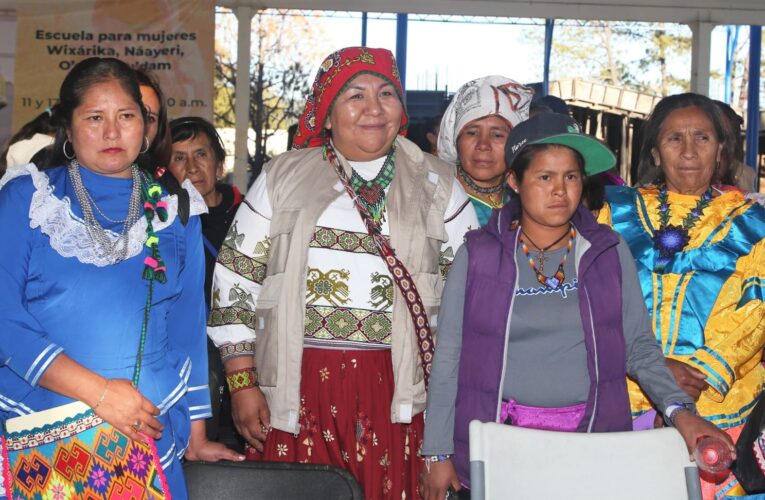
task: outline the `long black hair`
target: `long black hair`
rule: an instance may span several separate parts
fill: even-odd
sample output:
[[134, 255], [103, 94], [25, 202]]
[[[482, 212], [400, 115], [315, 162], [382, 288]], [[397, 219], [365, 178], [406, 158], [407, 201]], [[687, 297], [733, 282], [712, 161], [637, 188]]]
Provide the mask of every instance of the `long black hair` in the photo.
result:
[[165, 167], [168, 165], [172, 148], [172, 145], [168, 123], [168, 116], [166, 99], [157, 79], [154, 75], [143, 70], [137, 69], [136, 75], [139, 85], [139, 93], [141, 85], [150, 88], [157, 96], [159, 103], [159, 108], [157, 111], [157, 133], [149, 148], [149, 153], [155, 165]]
[[151, 88], [158, 98], [159, 106], [157, 113], [157, 134], [150, 145], [146, 155], [139, 155], [139, 164], [145, 170], [152, 172], [153, 176], [165, 187], [168, 192], [179, 196], [182, 218], [186, 218], [183, 209], [188, 205], [188, 196], [174, 176], [167, 169], [172, 151], [172, 143], [169, 124], [166, 99], [157, 78], [148, 72], [139, 69], [135, 71], [140, 93], [140, 86], [145, 86]]

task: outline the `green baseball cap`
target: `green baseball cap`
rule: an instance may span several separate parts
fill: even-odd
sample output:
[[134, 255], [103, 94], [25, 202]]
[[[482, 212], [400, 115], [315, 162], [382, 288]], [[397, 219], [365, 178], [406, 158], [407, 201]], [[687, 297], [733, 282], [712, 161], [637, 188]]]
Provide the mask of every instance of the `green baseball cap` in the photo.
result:
[[566, 115], [554, 113], [541, 113], [517, 125], [510, 132], [505, 148], [505, 164], [509, 168], [520, 153], [527, 146], [537, 144], [556, 144], [566, 146], [578, 152], [584, 158], [584, 167], [586, 175], [593, 175], [613, 168], [616, 164], [616, 158], [612, 151], [602, 142], [594, 137], [583, 133], [581, 126], [573, 119]]

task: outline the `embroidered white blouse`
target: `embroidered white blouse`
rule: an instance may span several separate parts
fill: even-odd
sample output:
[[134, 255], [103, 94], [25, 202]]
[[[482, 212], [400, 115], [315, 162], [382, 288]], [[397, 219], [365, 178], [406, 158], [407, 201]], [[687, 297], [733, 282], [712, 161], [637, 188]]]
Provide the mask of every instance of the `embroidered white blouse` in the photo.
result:
[[[394, 283], [386, 265], [379, 255], [350, 197], [343, 195], [334, 200], [319, 218], [309, 250], [306, 293], [305, 345], [314, 347], [356, 349], [390, 349], [392, 308]], [[249, 191], [234, 220], [217, 263], [213, 283], [213, 307], [208, 323], [208, 335], [221, 349], [224, 358], [249, 351], [254, 340], [253, 322], [255, 309], [268, 257], [268, 237], [272, 210], [266, 187], [266, 173], [262, 173]], [[479, 227], [475, 213], [462, 187], [455, 179], [445, 218], [448, 238], [441, 248], [442, 271], [445, 275], [457, 249], [462, 244], [465, 231]], [[369, 162], [351, 162], [352, 167], [366, 180], [374, 178], [382, 166], [384, 158]], [[384, 221], [381, 233], [389, 235], [388, 223]], [[437, 318], [430, 318], [432, 326], [436, 326]], [[250, 261], [244, 264], [238, 259]]]

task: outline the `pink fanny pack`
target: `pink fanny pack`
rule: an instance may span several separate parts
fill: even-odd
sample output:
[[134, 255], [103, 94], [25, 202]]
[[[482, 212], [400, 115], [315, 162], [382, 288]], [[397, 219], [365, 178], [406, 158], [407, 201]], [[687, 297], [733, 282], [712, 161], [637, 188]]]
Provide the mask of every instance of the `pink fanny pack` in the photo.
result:
[[521, 405], [511, 400], [501, 402], [500, 422], [520, 427], [544, 430], [563, 431], [572, 432], [576, 430], [584, 414], [586, 406], [584, 403], [570, 406], [550, 408]]

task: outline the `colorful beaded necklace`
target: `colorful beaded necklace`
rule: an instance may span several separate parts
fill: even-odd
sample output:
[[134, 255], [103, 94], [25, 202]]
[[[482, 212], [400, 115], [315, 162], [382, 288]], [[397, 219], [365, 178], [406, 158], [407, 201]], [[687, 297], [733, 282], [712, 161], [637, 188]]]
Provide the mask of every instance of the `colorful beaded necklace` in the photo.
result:
[[[527, 258], [531, 268], [534, 272], [538, 281], [542, 284], [552, 289], [556, 289], [560, 287], [565, 279], [565, 273], [564, 268], [569, 254], [573, 246], [576, 233], [573, 225], [570, 225], [570, 229], [568, 233], [564, 233], [558, 240], [544, 248], [541, 248], [532, 241], [525, 234], [522, 229], [519, 238], [522, 250]], [[545, 252], [562, 240], [567, 234], [569, 235], [569, 239], [566, 252], [563, 257], [556, 271], [552, 276], [548, 277], [543, 274], [544, 267], [543, 266], [545, 258]], [[536, 247], [541, 249], [538, 253], [538, 260], [540, 260], [540, 268], [538, 268], [534, 260], [530, 255], [529, 249], [524, 240], [524, 236]]]
[[350, 184], [362, 204], [372, 216], [375, 222], [379, 223], [383, 218], [385, 207], [385, 189], [389, 186], [393, 179], [395, 171], [394, 167], [395, 159], [395, 142], [379, 171], [374, 179], [368, 180], [363, 179], [353, 168]]
[[686, 216], [680, 225], [669, 224], [670, 218], [670, 210], [667, 187], [665, 183], [659, 190], [658, 199], [659, 205], [658, 209], [659, 215], [660, 228], [656, 230], [652, 239], [655, 248], [660, 253], [655, 263], [655, 269], [658, 273], [664, 270], [673, 256], [684, 249], [690, 241], [689, 230], [695, 226], [712, 200], [713, 196], [711, 187], [701, 195], [695, 206]]

